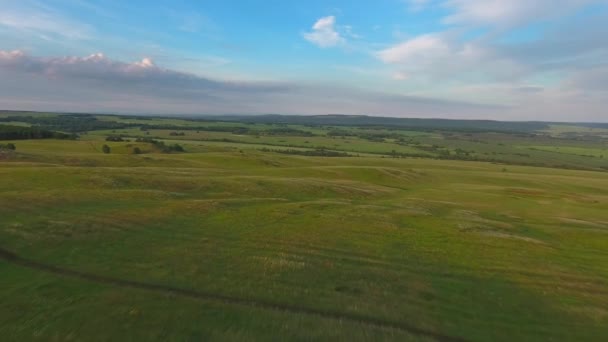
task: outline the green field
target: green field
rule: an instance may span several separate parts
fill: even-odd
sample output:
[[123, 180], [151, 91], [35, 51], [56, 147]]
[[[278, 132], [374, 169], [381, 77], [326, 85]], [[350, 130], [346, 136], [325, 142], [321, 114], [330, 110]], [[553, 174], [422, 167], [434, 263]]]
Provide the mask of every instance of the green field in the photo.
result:
[[[448, 132], [440, 130], [373, 129], [406, 137], [371, 141], [361, 136], [330, 137], [325, 134], [336, 127], [295, 125], [287, 127], [313, 132], [313, 136], [267, 136], [276, 125], [200, 122], [153, 118], [154, 125], [253, 126], [259, 131], [242, 135], [225, 132], [184, 130], [185, 135], [169, 135], [178, 130], [131, 127], [82, 131], [78, 140], [11, 140], [17, 151], [0, 151], [0, 330], [4, 341], [42, 340], [74, 341], [341, 340], [437, 340], [498, 341], [539, 340], [608, 340], [608, 177], [606, 159], [600, 158], [607, 142], [594, 136], [586, 140], [503, 132]], [[312, 151], [321, 148], [349, 152], [352, 157], [330, 158], [262, 151], [261, 148]], [[186, 153], [163, 153], [156, 144], [134, 141], [138, 137], [154, 137], [168, 144], [181, 143]], [[108, 135], [122, 135], [126, 141], [104, 141]], [[445, 156], [441, 149], [468, 151]], [[348, 127], [340, 129], [369, 132], [370, 128]], [[108, 155], [101, 152], [104, 143], [112, 149]], [[131, 123], [145, 120], [120, 118]], [[143, 154], [132, 154], [136, 146]]]

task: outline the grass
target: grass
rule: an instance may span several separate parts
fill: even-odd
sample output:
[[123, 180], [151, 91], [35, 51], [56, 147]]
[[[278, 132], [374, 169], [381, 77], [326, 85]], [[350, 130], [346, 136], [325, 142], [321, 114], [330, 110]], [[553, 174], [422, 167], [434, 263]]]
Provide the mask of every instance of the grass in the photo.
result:
[[568, 134], [594, 134], [608, 136], [608, 129], [604, 128], [598, 128], [579, 126], [572, 124], [562, 124], [560, 125], [550, 125], [549, 129], [545, 130], [546, 132], [556, 136]]
[[[354, 154], [367, 154], [390, 156], [411, 156], [450, 159], [476, 160], [512, 164], [595, 170], [607, 170], [608, 162], [602, 157], [608, 146], [603, 136], [591, 129], [592, 133], [586, 133], [585, 128], [579, 127], [578, 133], [552, 135], [548, 132], [524, 133], [460, 132], [438, 131], [411, 131], [406, 129], [392, 128], [350, 127], [340, 126], [339, 130], [357, 136], [328, 136], [336, 127], [324, 126], [309, 127], [298, 125], [245, 124], [236, 122], [202, 122], [154, 118], [147, 124], [162, 125], [175, 125], [173, 129], [149, 129], [142, 131], [139, 127], [111, 130], [91, 131], [86, 139], [99, 139], [111, 134], [119, 134], [133, 138], [140, 137], [150, 137], [198, 146], [215, 142], [221, 145], [234, 144], [240, 148], [265, 148], [294, 148], [309, 149], [322, 148]], [[212, 127], [245, 127], [261, 134], [233, 134], [229, 132], [198, 131], [186, 129], [201, 125]], [[315, 136], [287, 136], [265, 135], [264, 131], [278, 127], [286, 127], [311, 132]], [[182, 132], [184, 136], [172, 136], [171, 132]], [[368, 139], [369, 136], [376, 136], [375, 140]], [[556, 125], [562, 129], [569, 126]], [[133, 119], [129, 123], [140, 121]]]
[[[550, 132], [512, 133], [421, 131], [376, 127], [338, 127], [357, 136], [328, 137], [334, 127], [291, 125], [286, 127], [314, 133], [311, 137], [264, 135], [265, 131], [286, 125], [203, 122], [177, 119], [98, 116], [100, 120], [133, 124], [172, 125], [174, 129], [125, 129], [90, 131], [78, 140], [16, 140], [17, 151], [0, 153], [0, 216], [0, 271], [9, 284], [0, 291], [0, 326], [7, 340], [304, 340], [602, 340], [608, 338], [608, 236], [608, 180], [603, 155], [607, 145], [599, 130], [557, 125]], [[358, 156], [351, 158], [322, 158], [262, 152], [262, 148], [307, 150], [322, 147]], [[187, 153], [164, 154], [152, 144], [135, 142], [134, 137], [152, 137], [183, 146]], [[187, 130], [192, 127], [249, 127], [260, 135]], [[447, 158], [456, 160], [386, 158], [401, 154]], [[106, 142], [106, 135], [125, 134], [131, 142]], [[104, 143], [111, 147], [110, 155], [100, 152]], [[185, 136], [171, 136], [182, 127]]]
[[600, 158], [608, 157], [608, 147], [603, 149], [599, 148], [580, 147], [564, 146], [566, 147], [554, 146], [529, 146], [526, 148], [535, 150], [548, 151], [558, 153], [574, 155], [587, 157]]
[[[16, 141], [17, 153], [0, 162], [0, 247], [32, 263], [0, 260], [2, 281], [0, 323], [4, 340], [401, 340], [463, 339], [468, 340], [603, 340], [608, 338], [608, 179], [605, 173], [449, 160], [381, 158], [370, 154], [356, 158], [329, 158], [294, 156], [258, 151], [259, 145], [179, 139], [189, 153], [133, 155], [127, 146], [135, 142], [104, 142], [103, 135], [91, 132], [79, 141], [40, 140]], [[102, 144], [110, 145], [113, 152], [108, 155], [99, 152]], [[297, 140], [293, 137], [262, 138], [266, 144], [278, 139]]]
[[[160, 130], [152, 129], [148, 131], [150, 137], [154, 137], [162, 139], [169, 139], [185, 141], [216, 141], [229, 140], [226, 142], [270, 146], [298, 147], [305, 148], [319, 148], [323, 147], [327, 149], [350, 152], [389, 154], [393, 150], [403, 153], [425, 154], [431, 156], [432, 154], [413, 147], [400, 145], [388, 142], [371, 142], [355, 137], [351, 137], [343, 139], [320, 136], [311, 137], [283, 136], [259, 136], [234, 134], [222, 132], [192, 131], [185, 131], [186, 136], [171, 136], [170, 133], [177, 130]], [[105, 136], [111, 133], [122, 134], [132, 137], [139, 137], [148, 136], [138, 129], [122, 129], [110, 131], [95, 131], [94, 134]]]

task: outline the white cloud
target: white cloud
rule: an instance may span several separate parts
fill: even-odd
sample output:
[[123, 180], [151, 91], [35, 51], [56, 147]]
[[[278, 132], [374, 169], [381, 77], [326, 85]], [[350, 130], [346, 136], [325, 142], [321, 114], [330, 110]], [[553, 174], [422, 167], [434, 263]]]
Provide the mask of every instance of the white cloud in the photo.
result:
[[318, 19], [312, 27], [312, 31], [303, 34], [303, 37], [308, 41], [322, 48], [333, 47], [344, 43], [345, 39], [336, 30], [335, 26], [336, 20], [335, 16], [329, 16]]
[[397, 64], [410, 65], [420, 63], [425, 63], [432, 59], [442, 58], [451, 53], [451, 50], [446, 41], [437, 35], [431, 34], [425, 34], [403, 42], [381, 51], [376, 54], [383, 62], [391, 64]]
[[[596, 120], [607, 121], [608, 117], [601, 110], [602, 105], [608, 105], [608, 98], [602, 98], [608, 88], [608, 45], [603, 43], [608, 32], [607, 15], [602, 13], [582, 19], [563, 20], [565, 15], [571, 15], [592, 2], [608, 2], [603, 0], [446, 0], [441, 4], [452, 12], [442, 20], [451, 25], [445, 31], [398, 39], [396, 43], [375, 52], [375, 58], [394, 68], [392, 78], [403, 82], [403, 86], [422, 96], [508, 105], [518, 109], [508, 113], [509, 118], [523, 119], [527, 116], [544, 115], [543, 120], [553, 117], [562, 119], [569, 116], [576, 121], [576, 112], [585, 112], [585, 120]], [[500, 39], [508, 36], [512, 29], [524, 27], [539, 20], [551, 23], [537, 36], [523, 42], [505, 42]], [[474, 39], [468, 37], [471, 32], [478, 34]]]
[[6, 51], [0, 50], [0, 64], [1, 62], [5, 62], [7, 63], [16, 60], [25, 56], [25, 52], [18, 50], [10, 51]]
[[[586, 5], [593, 3], [604, 3], [608, 4], [608, 0], [447, 0], [441, 4], [453, 12], [442, 19], [446, 22], [465, 25], [461, 27], [452, 27], [443, 32], [425, 34], [405, 39], [377, 52], [375, 56], [385, 63], [433, 74], [438, 73], [433, 71], [457, 70], [473, 66], [483, 71], [484, 63], [494, 63], [493, 69], [500, 74], [503, 67], [509, 67], [508, 72], [534, 67], [548, 69], [563, 66], [586, 57], [602, 57], [608, 53], [608, 46], [602, 42], [608, 32], [605, 14], [560, 25], [555, 25], [542, 32], [542, 36], [528, 42], [505, 44], [497, 40], [508, 34], [509, 30], [496, 34], [492, 30], [502, 30], [544, 19], [556, 19], [561, 20], [560, 15], [575, 13]], [[466, 34], [481, 27], [488, 28], [491, 32], [474, 39], [466, 38]]]
[[478, 82], [480, 78], [507, 79], [520, 75], [523, 71], [523, 66], [508, 58], [498, 55], [493, 49], [478, 42], [463, 42], [456, 36], [446, 33], [435, 33], [418, 36], [376, 52], [376, 57], [386, 64], [393, 65], [398, 69], [393, 78], [398, 80], [419, 81], [427, 81], [431, 82], [470, 79]]
[[145, 57], [140, 62], [136, 62], [135, 65], [136, 65], [143, 68], [150, 68], [155, 67], [155, 65], [151, 58]]

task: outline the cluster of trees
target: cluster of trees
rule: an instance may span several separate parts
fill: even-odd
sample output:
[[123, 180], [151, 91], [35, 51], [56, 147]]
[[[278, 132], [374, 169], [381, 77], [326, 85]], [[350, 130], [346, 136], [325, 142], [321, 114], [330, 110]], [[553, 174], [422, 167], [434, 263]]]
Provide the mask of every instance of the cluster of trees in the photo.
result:
[[[108, 154], [111, 153], [111, 149], [108, 145], [104, 144], [102, 147], [102, 151], [104, 154]], [[142, 152], [140, 148], [139, 147], [135, 147], [133, 150], [133, 154], [141, 154]]]
[[332, 151], [320, 148], [313, 150], [306, 150], [284, 149], [275, 149], [263, 148], [259, 151], [266, 152], [272, 152], [277, 153], [297, 155], [308, 156], [334, 157], [351, 157], [353, 156], [345, 152], [336, 151]]
[[0, 118], [0, 122], [23, 122], [31, 124], [33, 126], [48, 130], [55, 130], [76, 133], [94, 130], [120, 129], [138, 126], [138, 124], [126, 123], [111, 121], [100, 120], [93, 116], [85, 114], [64, 114], [66, 115], [46, 116], [8, 116], [4, 118]]
[[122, 136], [116, 135], [109, 135], [111, 136], [107, 136], [105, 140], [107, 141], [114, 142], [122, 142], [127, 141], [129, 140], [125, 140]]
[[395, 150], [390, 151], [392, 152], [386, 153], [382, 153], [384, 154], [388, 154], [390, 157], [395, 158], [405, 158], [409, 157], [420, 158], [429, 158], [429, 155], [422, 153], [408, 153], [398, 152]]
[[395, 132], [371, 132], [367, 131], [359, 132], [351, 130], [339, 129], [332, 129], [325, 134], [329, 137], [356, 137], [370, 141], [375, 142], [383, 142], [387, 139], [393, 139], [401, 143], [406, 143], [406, 137], [402, 134]]
[[[251, 134], [255, 133], [246, 127], [224, 126], [180, 126], [179, 125], [179, 130], [196, 131], [223, 132], [237, 134]], [[146, 131], [152, 129], [166, 130], [170, 130], [177, 129], [178, 127], [174, 125], [163, 125], [155, 124], [153, 125], [149, 125], [141, 126], [140, 129], [142, 131]], [[182, 132], [171, 132], [170, 135], [174, 135], [173, 133], [177, 133], [175, 135], [186, 135]]]
[[[280, 136], [292, 136], [311, 137], [315, 135], [312, 132], [303, 130], [286, 127], [282, 127], [266, 129], [252, 129], [248, 127], [240, 126], [179, 126], [179, 130], [184, 131], [198, 131], [230, 133], [240, 135]], [[178, 128], [174, 125], [157, 125], [147, 125], [139, 127], [143, 132], [151, 129], [158, 129], [165, 130]], [[175, 131], [168, 133], [172, 136], [184, 136], [185, 132], [179, 132]]]
[[292, 136], [307, 137], [311, 137], [315, 135], [311, 132], [287, 127], [281, 127], [279, 128], [272, 128], [267, 130], [261, 131], [258, 132], [259, 135], [280, 136]]
[[14, 126], [10, 125], [0, 125], [0, 140], [14, 140], [37, 139], [76, 139], [77, 135], [51, 131], [35, 127]]
[[[194, 131], [221, 132], [242, 135], [251, 135], [274, 136], [297, 136], [310, 137], [315, 135], [311, 132], [287, 127], [269, 128], [271, 129], [259, 130], [251, 129], [247, 127], [239, 126], [179, 126], [180, 130]], [[176, 129], [176, 126], [172, 125], [146, 125], [139, 128], [143, 131], [154, 129]], [[172, 136], [184, 136], [185, 132], [175, 132], [168, 133]]]
[[180, 152], [185, 152], [184, 148], [181, 145], [177, 144], [167, 145], [162, 141], [157, 140], [149, 138], [141, 138], [141, 137], [136, 139], [136, 142], [140, 142], [153, 144], [156, 147], [160, 149], [163, 153]]
[[[182, 131], [198, 131], [221, 132], [243, 135], [247, 134], [252, 135], [265, 135], [276, 136], [280, 135], [291, 136], [314, 136], [312, 132], [286, 127], [282, 127], [267, 129], [253, 129], [243, 126], [220, 126], [198, 126], [194, 125], [190, 126], [179, 126], [168, 124], [152, 124], [128, 122], [120, 122], [108, 120], [101, 120], [94, 116], [86, 114], [62, 114], [60, 115], [45, 116], [11, 115], [6, 117], [0, 118], [0, 122], [24, 122], [41, 129], [62, 131], [73, 133], [77, 133], [98, 130], [112, 130], [138, 127], [143, 131], [154, 129], [167, 129], [171, 130], [178, 129]], [[182, 136], [186, 133], [180, 132], [171, 132], [170, 135], [175, 136]], [[143, 120], [146, 118], [138, 118], [138, 120]], [[249, 123], [243, 123], [244, 126]], [[134, 119], [129, 117], [125, 118]]]
[[330, 129], [326, 134], [327, 136], [332, 137], [344, 137], [357, 136], [357, 134], [356, 132], [343, 129]]
[[448, 148], [436, 145], [430, 146], [419, 146], [416, 148], [423, 150], [433, 153], [437, 155], [436, 159], [461, 160], [479, 160], [479, 158], [475, 157], [475, 151], [471, 150], [466, 150], [459, 148], [457, 148], [452, 151]]
[[11, 143], [6, 143], [8, 144], [0, 144], [0, 151], [5, 150], [9, 150], [13, 151], [17, 149], [16, 148], [15, 144]]

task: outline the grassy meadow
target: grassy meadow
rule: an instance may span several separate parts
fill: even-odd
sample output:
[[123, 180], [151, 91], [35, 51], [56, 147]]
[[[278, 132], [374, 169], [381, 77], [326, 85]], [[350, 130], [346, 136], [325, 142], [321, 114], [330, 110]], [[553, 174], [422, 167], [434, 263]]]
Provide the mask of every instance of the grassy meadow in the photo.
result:
[[[151, 118], [153, 125], [176, 125], [173, 129], [129, 127], [82, 131], [78, 140], [33, 139], [13, 141], [16, 151], [0, 151], [0, 330], [4, 341], [91, 341], [326, 340], [463, 341], [608, 340], [608, 183], [606, 141], [594, 136], [584, 140], [541, 133], [537, 136], [496, 132], [452, 133], [436, 130], [399, 130], [383, 129], [392, 135], [375, 142], [360, 136], [327, 137], [330, 127], [287, 126], [312, 132], [312, 136], [266, 135], [277, 125], [255, 124], [259, 132], [243, 134], [189, 129], [182, 135], [170, 135], [193, 123], [187, 120]], [[323, 148], [350, 153], [351, 157], [323, 157], [274, 152], [261, 148], [305, 151]], [[183, 146], [185, 153], [163, 153], [158, 144], [135, 140], [144, 136]], [[103, 116], [100, 121], [136, 124], [144, 120]], [[241, 123], [206, 123], [196, 125], [227, 127]], [[458, 150], [461, 159], [442, 153], [441, 149]], [[371, 128], [340, 127], [344, 130], [367, 131]], [[106, 141], [106, 137], [119, 135], [124, 141]], [[102, 145], [109, 145], [111, 153], [102, 153]]]

